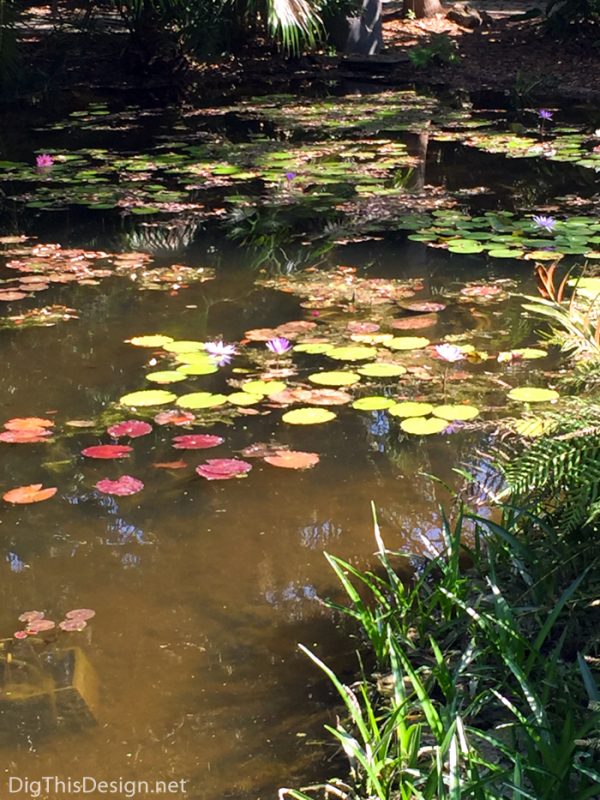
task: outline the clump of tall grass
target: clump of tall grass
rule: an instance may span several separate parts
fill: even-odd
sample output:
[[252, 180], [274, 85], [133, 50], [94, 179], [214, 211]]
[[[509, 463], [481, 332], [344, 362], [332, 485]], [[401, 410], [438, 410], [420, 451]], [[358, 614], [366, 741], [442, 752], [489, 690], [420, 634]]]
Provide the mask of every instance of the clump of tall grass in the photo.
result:
[[387, 551], [375, 520], [377, 569], [362, 571], [334, 556], [326, 555], [346, 594], [347, 604], [329, 604], [354, 620], [361, 632], [358, 681], [349, 686], [307, 648], [301, 648], [334, 685], [344, 706], [336, 725], [326, 726], [349, 760], [348, 774], [318, 786], [280, 790], [280, 799], [309, 800], [319, 797], [346, 800], [548, 800], [599, 798], [600, 786], [597, 752], [600, 745], [600, 695], [589, 663], [598, 663], [597, 613], [599, 545], [576, 547], [544, 529], [544, 522], [508, 508], [502, 524], [459, 512], [453, 523], [442, 513], [443, 551], [428, 558], [409, 583], [401, 581], [394, 566], [409, 555]]

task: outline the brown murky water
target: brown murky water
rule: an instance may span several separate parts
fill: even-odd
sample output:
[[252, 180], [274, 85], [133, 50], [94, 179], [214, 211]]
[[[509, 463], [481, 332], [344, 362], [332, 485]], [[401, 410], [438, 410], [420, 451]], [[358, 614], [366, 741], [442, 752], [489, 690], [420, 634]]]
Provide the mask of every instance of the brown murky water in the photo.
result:
[[[153, 462], [173, 460], [172, 431], [157, 427], [151, 435], [137, 441], [126, 471], [145, 480], [145, 492], [131, 497], [109, 497], [91, 487], [108, 472], [105, 462], [86, 461], [77, 453], [98, 439], [82, 429], [49, 445], [1, 446], [0, 486], [16, 486], [40, 479], [61, 489], [51, 503], [2, 509], [0, 520], [0, 630], [10, 637], [24, 609], [41, 609], [54, 620], [72, 607], [93, 607], [97, 618], [77, 637], [100, 679], [97, 725], [86, 729], [33, 732], [31, 716], [24, 709], [17, 727], [5, 725], [0, 743], [0, 798], [8, 797], [8, 777], [115, 780], [185, 779], [187, 792], [172, 795], [193, 800], [273, 798], [281, 785], [297, 785], [328, 774], [336, 754], [330, 744], [318, 748], [323, 722], [332, 720], [333, 698], [323, 678], [296, 648], [301, 641], [343, 669], [355, 643], [343, 636], [317, 599], [332, 592], [335, 581], [322, 550], [368, 565], [374, 549], [370, 503], [376, 502], [386, 544], [394, 550], [438, 538], [437, 506], [446, 498], [427, 472], [452, 481], [452, 467], [472, 451], [477, 434], [402, 440], [384, 412], [361, 414], [342, 407], [334, 424], [310, 428], [281, 425], [280, 414], [238, 418], [233, 426], [218, 425], [210, 431], [225, 436], [229, 453], [272, 437], [294, 449], [315, 451], [322, 456], [318, 468], [301, 473], [256, 462], [247, 480], [208, 483], [190, 471], [153, 470]], [[140, 372], [150, 355], [123, 342], [136, 334], [159, 331], [177, 338], [241, 340], [245, 330], [299, 318], [303, 312], [289, 295], [254, 287], [245, 252], [210, 233], [198, 235], [195, 247], [184, 256], [190, 264], [204, 263], [209, 252], [221, 254], [218, 280], [175, 293], [137, 293], [125, 279], [106, 281], [96, 287], [51, 289], [51, 299], [77, 308], [82, 318], [53, 327], [0, 333], [0, 418], [54, 415], [59, 426], [69, 419], [93, 418], [124, 393], [140, 388]], [[448, 255], [390, 238], [332, 252], [329, 261], [370, 267], [369, 275], [420, 276], [428, 289], [458, 278]], [[95, 230], [88, 215], [27, 216], [22, 227], [46, 240], [96, 247], [114, 238], [115, 230]], [[458, 268], [465, 280], [483, 276], [483, 262], [472, 258]], [[431, 168], [443, 178], [443, 164], [437, 154]], [[218, 389], [221, 378], [209, 376], [206, 388]], [[191, 452], [189, 464], [200, 463], [206, 454]], [[63, 792], [41, 791], [40, 798], [63, 797]], [[485, 324], [503, 326], [502, 312]], [[91, 790], [85, 796], [97, 799], [103, 793]]]

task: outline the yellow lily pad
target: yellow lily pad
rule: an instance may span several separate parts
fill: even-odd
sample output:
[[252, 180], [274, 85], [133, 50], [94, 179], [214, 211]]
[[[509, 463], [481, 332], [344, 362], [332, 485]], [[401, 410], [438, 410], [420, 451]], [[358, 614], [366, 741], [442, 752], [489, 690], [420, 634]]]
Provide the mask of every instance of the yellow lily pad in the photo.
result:
[[282, 417], [282, 421], [289, 424], [300, 425], [306, 425], [321, 424], [332, 420], [336, 418], [336, 414], [324, 408], [305, 407], [286, 412]]
[[371, 411], [387, 409], [396, 404], [393, 399], [382, 396], [367, 396], [369, 397], [364, 397], [357, 400], [352, 403], [352, 407], [358, 410]]
[[357, 371], [360, 375], [368, 377], [380, 377], [384, 378], [401, 376], [407, 372], [406, 368], [401, 365], [389, 363], [383, 363], [372, 363], [358, 368]]
[[327, 352], [327, 356], [334, 359], [344, 361], [355, 361], [366, 360], [377, 357], [377, 350], [372, 347], [355, 345], [357, 346], [345, 346], [334, 348]]
[[243, 391], [230, 393], [227, 397], [228, 402], [237, 406], [248, 406], [256, 404], [260, 402], [262, 398], [258, 395], [254, 395]]
[[433, 417], [426, 418], [420, 417], [412, 417], [403, 420], [400, 426], [404, 432], [415, 435], [431, 435], [441, 433], [448, 425], [447, 421]]
[[449, 421], [463, 421], [472, 419], [479, 415], [480, 412], [478, 408], [470, 405], [444, 405], [442, 406], [434, 407], [432, 412], [434, 416]]
[[389, 413], [394, 416], [403, 417], [419, 417], [429, 415], [433, 410], [434, 406], [431, 404], [423, 402], [415, 402], [407, 401], [394, 404], [389, 410]]
[[384, 343], [385, 346], [393, 350], [408, 350], [421, 349], [430, 344], [430, 340], [425, 337], [410, 337], [394, 337], [390, 340]]
[[150, 335], [138, 336], [126, 341], [134, 346], [152, 348], [163, 347], [167, 344], [174, 341], [172, 337], [164, 335], [156, 334], [154, 335]]
[[146, 374], [146, 379], [152, 382], [160, 384], [166, 384], [175, 383], [186, 379], [186, 375], [179, 371], [174, 370], [170, 371], [159, 371]]
[[208, 392], [196, 392], [180, 396], [177, 400], [177, 405], [182, 408], [191, 409], [202, 409], [220, 406], [226, 403], [228, 399], [226, 395], [222, 394], [215, 394]]
[[286, 388], [286, 384], [284, 382], [275, 380], [270, 381], [254, 380], [244, 383], [241, 387], [243, 391], [252, 395], [267, 396], [281, 392]]
[[206, 361], [194, 361], [192, 362], [183, 364], [177, 367], [177, 372], [186, 375], [203, 375], [212, 374], [218, 372], [218, 367], [214, 362]]
[[162, 348], [168, 352], [175, 353], [183, 353], [196, 352], [204, 350], [204, 343], [200, 341], [190, 340], [177, 340], [166, 343]]
[[301, 343], [294, 346], [294, 352], [298, 353], [317, 354], [324, 354], [334, 349], [334, 345], [330, 343], [325, 343], [321, 342], [319, 343]]
[[349, 386], [357, 383], [360, 379], [360, 375], [354, 372], [334, 371], [315, 373], [308, 376], [309, 381], [320, 385], [333, 386]]
[[549, 402], [559, 399], [559, 393], [554, 390], [544, 388], [530, 387], [519, 387], [511, 390], [508, 395], [511, 399], [526, 403]]
[[127, 394], [121, 397], [119, 401], [122, 405], [133, 407], [156, 406], [173, 402], [176, 398], [176, 395], [165, 390], [143, 390]]

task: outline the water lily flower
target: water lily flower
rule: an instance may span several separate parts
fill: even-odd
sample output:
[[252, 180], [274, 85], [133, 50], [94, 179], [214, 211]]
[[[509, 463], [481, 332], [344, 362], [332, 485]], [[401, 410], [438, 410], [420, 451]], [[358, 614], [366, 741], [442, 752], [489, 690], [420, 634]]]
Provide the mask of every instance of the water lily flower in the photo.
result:
[[553, 119], [553, 112], [547, 109], [539, 109], [538, 111], [538, 115], [540, 119], [545, 121], [549, 121]]
[[266, 346], [270, 351], [276, 355], [282, 355], [291, 349], [292, 346], [290, 341], [284, 337], [276, 337], [266, 342]]
[[229, 364], [233, 357], [237, 352], [236, 344], [225, 344], [222, 339], [217, 341], [205, 343], [205, 349], [216, 362], [218, 366], [223, 366]]
[[292, 181], [297, 177], [297, 173], [291, 172], [291, 171], [285, 173], [285, 177], [288, 182]]
[[435, 351], [442, 360], [452, 363], [465, 359], [465, 355], [460, 347], [446, 343], [435, 346]]
[[539, 228], [547, 231], [552, 232], [555, 226], [557, 221], [553, 217], [549, 216], [541, 215], [534, 215], [532, 219], [535, 225]]
[[48, 154], [41, 154], [36, 157], [36, 166], [39, 168], [45, 168], [53, 166], [54, 162], [54, 158]]

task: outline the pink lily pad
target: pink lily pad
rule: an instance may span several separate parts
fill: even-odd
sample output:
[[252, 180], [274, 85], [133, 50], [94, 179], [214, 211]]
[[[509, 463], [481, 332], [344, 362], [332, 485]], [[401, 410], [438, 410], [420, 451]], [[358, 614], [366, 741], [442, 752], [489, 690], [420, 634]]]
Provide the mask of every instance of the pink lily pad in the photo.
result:
[[32, 622], [28, 625], [26, 630], [29, 634], [34, 635], [41, 632], [51, 630], [55, 628], [56, 624], [53, 620], [41, 619]]
[[33, 610], [22, 613], [18, 618], [20, 622], [32, 623], [43, 619], [45, 615], [44, 612]]
[[65, 615], [65, 619], [80, 619], [86, 621], [93, 618], [97, 613], [92, 609], [84, 608], [75, 609], [68, 611]]
[[16, 631], [14, 634], [14, 638], [20, 640], [25, 639], [27, 638], [29, 634], [24, 630], [19, 630], [21, 631]]
[[347, 328], [350, 333], [357, 334], [369, 334], [377, 332], [380, 328], [379, 324], [373, 322], [363, 321], [352, 321], [348, 323]]
[[122, 445], [98, 445], [86, 448], [81, 451], [81, 454], [89, 458], [102, 459], [110, 459], [127, 457], [132, 452], [132, 448], [130, 446]]
[[87, 626], [87, 622], [80, 618], [75, 618], [73, 619], [65, 619], [59, 623], [59, 627], [64, 631], [71, 632], [77, 631], [81, 631]]
[[234, 478], [244, 477], [252, 469], [252, 465], [245, 461], [238, 459], [209, 459], [203, 464], [199, 465], [196, 469], [197, 474], [208, 480], [226, 480]]
[[185, 411], [181, 411], [174, 409], [159, 412], [154, 418], [155, 422], [160, 425], [165, 425], [169, 424], [176, 425], [185, 425], [194, 421], [195, 417], [192, 413]]
[[142, 481], [129, 475], [125, 475], [116, 480], [104, 479], [95, 484], [95, 488], [104, 493], [113, 495], [122, 496], [132, 495], [141, 491], [145, 487]]
[[173, 442], [173, 448], [185, 450], [189, 449], [207, 449], [215, 447], [223, 443], [224, 439], [219, 436], [204, 434], [191, 434], [174, 437]]
[[149, 434], [152, 430], [152, 426], [146, 422], [138, 420], [128, 420], [112, 425], [106, 430], [111, 437], [116, 438], [127, 436], [131, 438], [135, 438]]

